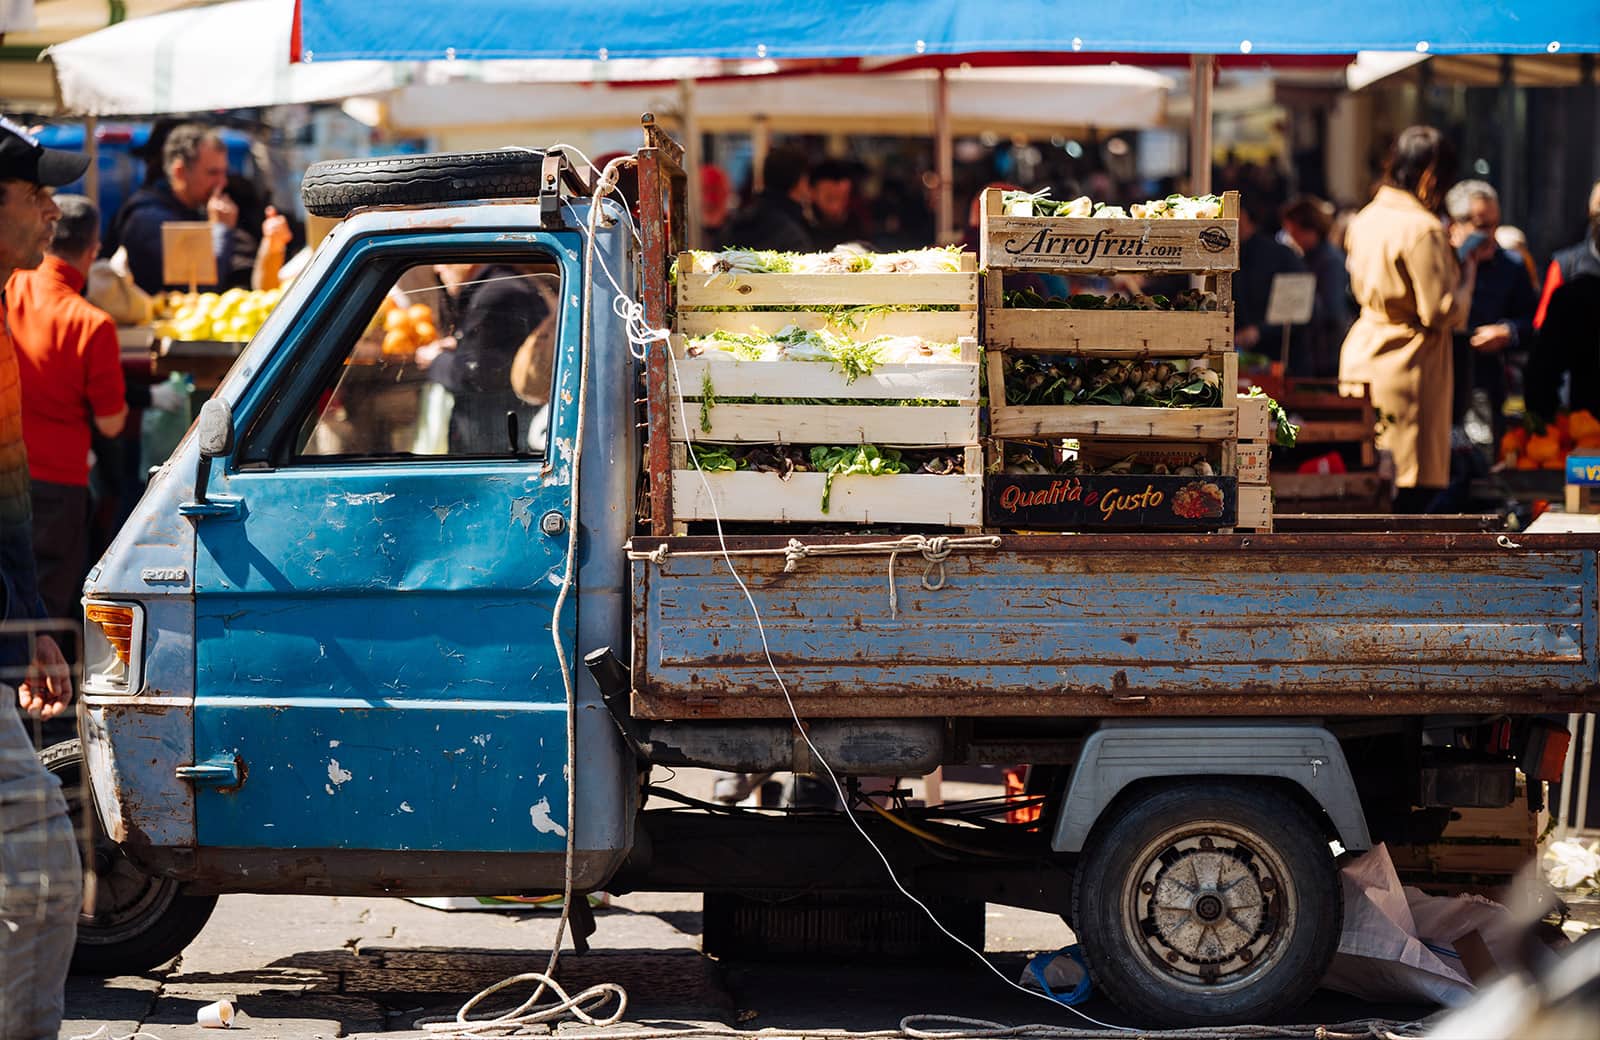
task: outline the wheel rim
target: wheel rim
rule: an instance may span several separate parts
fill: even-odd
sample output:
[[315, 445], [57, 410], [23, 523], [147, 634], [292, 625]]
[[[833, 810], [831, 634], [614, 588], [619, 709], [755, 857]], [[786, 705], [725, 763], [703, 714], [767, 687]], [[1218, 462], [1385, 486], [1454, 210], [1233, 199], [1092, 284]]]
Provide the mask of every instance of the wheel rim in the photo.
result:
[[1167, 983], [1196, 993], [1219, 994], [1245, 988], [1272, 968], [1287, 949], [1294, 930], [1296, 900], [1293, 879], [1271, 844], [1250, 830], [1222, 821], [1204, 821], [1163, 833], [1140, 850], [1126, 879], [1121, 899], [1124, 926], [1132, 946], [1153, 972]]
[[91, 796], [84, 790], [78, 763], [52, 770], [60, 779], [74, 833], [87, 837], [88, 855], [84, 863], [86, 871], [92, 868], [95, 876], [95, 899], [92, 913], [79, 912], [77, 942], [81, 945], [111, 945], [144, 931], [147, 920], [164, 915], [177, 897], [181, 887], [179, 882], [146, 874], [129, 861], [102, 832], [92, 810]]

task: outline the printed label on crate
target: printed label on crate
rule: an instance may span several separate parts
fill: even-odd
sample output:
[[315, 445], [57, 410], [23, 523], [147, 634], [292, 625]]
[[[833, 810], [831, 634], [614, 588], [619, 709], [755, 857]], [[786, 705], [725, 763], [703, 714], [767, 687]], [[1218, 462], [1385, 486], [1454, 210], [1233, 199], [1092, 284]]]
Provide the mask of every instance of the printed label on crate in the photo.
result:
[[1095, 231], [1049, 227], [1050, 218], [1030, 219], [1026, 224], [1006, 226], [992, 241], [991, 263], [1036, 266], [1043, 260], [1061, 268], [1159, 268], [1191, 264], [1206, 255], [1222, 256], [1235, 250], [1234, 235], [1224, 226], [1214, 225], [1198, 230], [1163, 230], [1158, 222], [1117, 221], [1127, 224], [1126, 230], [1106, 226], [1107, 222], [1095, 221]]
[[1119, 528], [1206, 529], [1233, 526], [1237, 513], [1237, 479], [1230, 477], [1205, 477], [1108, 474], [1083, 475], [989, 474], [985, 479], [986, 514], [990, 525], [1064, 529]]
[[1566, 460], [1566, 484], [1578, 486], [1600, 486], [1600, 455], [1569, 455]]

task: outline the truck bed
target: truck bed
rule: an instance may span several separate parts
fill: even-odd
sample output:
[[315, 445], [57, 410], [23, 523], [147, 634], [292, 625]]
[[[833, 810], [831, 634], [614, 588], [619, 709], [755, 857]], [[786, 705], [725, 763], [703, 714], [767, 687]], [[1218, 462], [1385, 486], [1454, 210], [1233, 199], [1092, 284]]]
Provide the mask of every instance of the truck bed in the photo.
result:
[[[946, 561], [944, 588], [924, 588], [927, 561], [916, 551], [898, 553], [891, 614], [889, 554], [808, 555], [785, 573], [787, 537], [730, 537], [728, 547], [761, 612], [772, 655], [803, 717], [1232, 716], [1575, 712], [1600, 707], [1600, 667], [1597, 663], [1597, 555], [1600, 539], [1592, 535], [1369, 534], [1004, 536], [997, 547], [959, 549]], [[757, 626], [712, 537], [640, 538], [629, 544], [633, 582], [633, 712], [642, 719], [783, 718], [789, 712], [767, 666]], [[887, 538], [796, 535], [812, 546], [880, 542]]]

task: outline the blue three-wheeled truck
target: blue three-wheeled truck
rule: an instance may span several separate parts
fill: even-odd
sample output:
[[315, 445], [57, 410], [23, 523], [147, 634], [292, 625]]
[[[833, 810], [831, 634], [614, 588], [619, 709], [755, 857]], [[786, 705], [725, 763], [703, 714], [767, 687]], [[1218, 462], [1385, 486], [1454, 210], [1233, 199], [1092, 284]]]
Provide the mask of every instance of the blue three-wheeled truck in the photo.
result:
[[[1436, 837], [1452, 806], [1508, 806], [1519, 762], [1536, 797], [1554, 717], [1599, 703], [1597, 539], [1378, 526], [1266, 534], [973, 534], [940, 542], [933, 533], [673, 525], [664, 349], [641, 330], [667, 324], [669, 263], [683, 241], [680, 152], [652, 127], [637, 158], [637, 217], [557, 152], [511, 151], [320, 164], [304, 188], [312, 212], [342, 219], [228, 375], [88, 580], [81, 744], [51, 754], [63, 775], [86, 770], [98, 821], [98, 907], [80, 935], [80, 970], [139, 969], [178, 953], [199, 931], [220, 892], [416, 895], [561, 892], [569, 862], [576, 891], [883, 891], [888, 881], [849, 816], [881, 845], [909, 890], [947, 908], [998, 902], [1059, 912], [1073, 925], [1099, 988], [1145, 1018], [1180, 1023], [1259, 1021], [1305, 1000], [1336, 950], [1341, 918], [1338, 854]], [[956, 807], [869, 809], [854, 778], [920, 776], [952, 764], [1030, 763], [1039, 821], [974, 823]], [[655, 766], [827, 774], [838, 775], [847, 811], [686, 813], [650, 785]], [[541, 340], [540, 357], [518, 357], [514, 395], [472, 336]], [[417, 345], [452, 322], [455, 351]]]

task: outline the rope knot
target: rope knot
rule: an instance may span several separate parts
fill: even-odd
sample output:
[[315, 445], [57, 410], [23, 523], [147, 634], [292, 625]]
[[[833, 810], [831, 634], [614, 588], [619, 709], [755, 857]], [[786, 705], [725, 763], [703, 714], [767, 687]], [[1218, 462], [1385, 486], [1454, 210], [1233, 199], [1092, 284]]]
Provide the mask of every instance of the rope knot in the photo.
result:
[[785, 563], [783, 569], [784, 573], [794, 573], [801, 562], [807, 558], [810, 554], [808, 547], [796, 539], [791, 538], [784, 550]]

